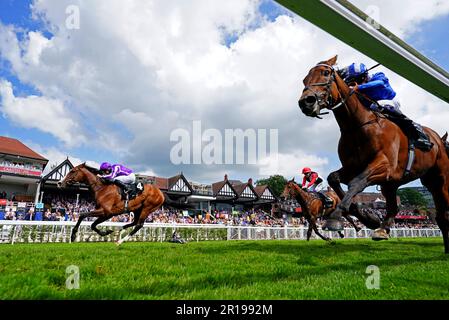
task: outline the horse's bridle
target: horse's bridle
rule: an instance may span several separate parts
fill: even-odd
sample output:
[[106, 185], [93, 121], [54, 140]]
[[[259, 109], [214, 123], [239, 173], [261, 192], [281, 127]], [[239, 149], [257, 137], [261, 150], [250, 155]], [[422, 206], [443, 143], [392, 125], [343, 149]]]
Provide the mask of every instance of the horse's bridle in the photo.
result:
[[[341, 105], [345, 105], [347, 100], [351, 97], [355, 90], [353, 90], [343, 99], [338, 86], [337, 87], [338, 94], [340, 98], [340, 103], [333, 105], [334, 103], [331, 92], [331, 85], [336, 81], [335, 74], [335, 69], [330, 65], [322, 63], [319, 63], [310, 70], [312, 70], [317, 67], [323, 66], [329, 68], [331, 71], [329, 75], [329, 79], [327, 82], [323, 82], [313, 83], [306, 86], [303, 91], [308, 90], [312, 92], [315, 97], [319, 107], [320, 107], [319, 112], [315, 117], [323, 119], [319, 116], [327, 114], [330, 112], [321, 112], [322, 108], [327, 108], [325, 104], [326, 102], [328, 106], [333, 106], [327, 109], [333, 110], [338, 109]], [[314, 90], [313, 91], [313, 87], [325, 87], [326, 91], [323, 93], [319, 93]], [[325, 100], [323, 99], [326, 94], [328, 98]]]
[[[102, 188], [104, 186], [100, 183], [102, 182], [98, 179], [91, 185], [92, 190], [95, 192]], [[70, 180], [65, 183], [69, 185], [74, 185], [76, 183], [81, 183], [77, 181], [73, 181], [75, 180], [71, 178]], [[81, 168], [77, 167], [75, 167], [73, 172], [76, 172], [81, 170]]]
[[[317, 200], [321, 201], [321, 199], [316, 195], [312, 193], [307, 192], [308, 198], [305, 202], [306, 206], [309, 207], [313, 201]], [[296, 192], [293, 188], [289, 188], [289, 192], [288, 193], [289, 199], [285, 199], [287, 200], [296, 199], [295, 194], [296, 196]], [[289, 181], [288, 183], [293, 183], [297, 186], [295, 187], [301, 188], [297, 183], [293, 181]]]

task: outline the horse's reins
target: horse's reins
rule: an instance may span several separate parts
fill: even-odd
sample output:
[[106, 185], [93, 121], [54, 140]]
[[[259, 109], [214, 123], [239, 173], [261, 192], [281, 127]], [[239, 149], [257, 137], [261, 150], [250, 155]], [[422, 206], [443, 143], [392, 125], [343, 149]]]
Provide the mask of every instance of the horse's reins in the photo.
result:
[[[322, 106], [323, 101], [322, 97], [325, 95], [321, 94], [321, 95], [311, 88], [312, 87], [317, 86], [326, 87], [327, 100], [329, 105], [333, 105], [333, 100], [331, 92], [330, 93], [332, 83], [336, 82], [335, 75], [335, 69], [330, 65], [322, 63], [318, 63], [313, 69], [317, 67], [323, 66], [331, 69], [331, 73], [327, 82], [322, 82], [310, 84], [303, 89], [312, 91], [319, 105]], [[377, 102], [371, 99], [362, 93], [351, 89], [349, 93], [344, 99], [337, 84], [337, 90], [340, 100], [340, 102], [329, 109], [333, 111], [340, 107], [344, 104], [346, 111], [352, 115], [352, 111], [348, 107], [346, 103], [349, 99], [354, 93], [366, 99], [379, 105]], [[368, 121], [360, 125], [359, 128], [378, 121], [378, 116], [375, 112], [374, 114], [376, 118]], [[319, 115], [324, 115], [330, 112], [321, 112], [320, 108], [320, 113], [315, 117], [322, 119]], [[381, 64], [376, 64], [376, 65], [368, 69], [367, 72], [370, 70], [375, 68]]]
[[[312, 193], [310, 193], [306, 192], [308, 200], [303, 199], [307, 207], [306, 209], [307, 211], [309, 207], [314, 200], [318, 200], [322, 202], [319, 196], [315, 195]], [[296, 184], [296, 186], [299, 190], [300, 189], [299, 185]], [[300, 194], [298, 189], [296, 192], [299, 194]]]
[[[95, 177], [95, 182], [90, 184], [91, 187], [94, 192], [96, 192], [100, 190], [100, 189], [104, 187], [104, 183], [103, 185], [98, 177], [97, 177], [91, 172], [86, 168], [85, 168], [88, 172], [92, 173]], [[80, 170], [79, 168], [76, 170]]]

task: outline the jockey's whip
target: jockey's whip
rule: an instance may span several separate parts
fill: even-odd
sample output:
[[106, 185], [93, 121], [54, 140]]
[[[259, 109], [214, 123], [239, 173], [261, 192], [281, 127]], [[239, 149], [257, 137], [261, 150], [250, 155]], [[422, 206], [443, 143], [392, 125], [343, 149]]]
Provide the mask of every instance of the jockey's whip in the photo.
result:
[[381, 65], [379, 62], [378, 64], [377, 64], [372, 67], [368, 69], [367, 69], [366, 73], [367, 72]]

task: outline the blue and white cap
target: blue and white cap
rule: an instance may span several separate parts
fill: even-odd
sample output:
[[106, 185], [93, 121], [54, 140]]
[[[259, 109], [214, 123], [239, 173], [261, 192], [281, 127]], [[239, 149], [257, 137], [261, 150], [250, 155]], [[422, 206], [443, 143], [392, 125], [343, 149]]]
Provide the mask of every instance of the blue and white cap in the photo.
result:
[[347, 77], [356, 77], [366, 72], [367, 72], [367, 70], [366, 66], [362, 63], [358, 64], [359, 63], [352, 63], [348, 68], [348, 72]]

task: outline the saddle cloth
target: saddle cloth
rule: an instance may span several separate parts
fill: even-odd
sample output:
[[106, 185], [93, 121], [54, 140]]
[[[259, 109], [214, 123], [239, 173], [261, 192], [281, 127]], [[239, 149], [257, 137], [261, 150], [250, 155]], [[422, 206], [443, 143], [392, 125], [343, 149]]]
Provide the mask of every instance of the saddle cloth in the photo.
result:
[[123, 189], [121, 189], [121, 193], [122, 199], [132, 200], [142, 193], [144, 189], [143, 183], [139, 182], [136, 183], [128, 184], [127, 185], [127, 186], [129, 190], [128, 194], [125, 193]]

